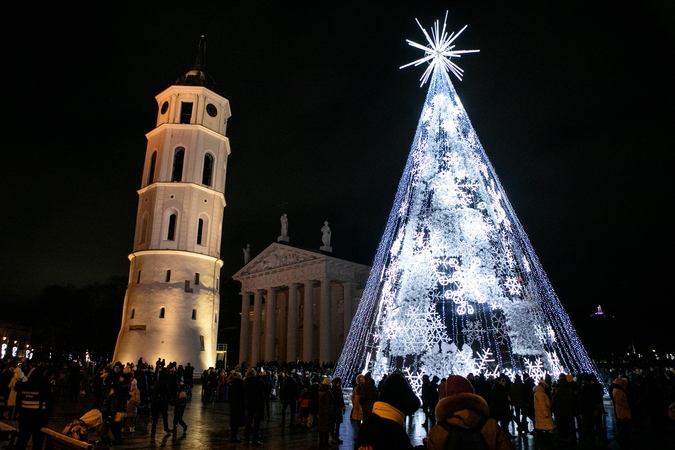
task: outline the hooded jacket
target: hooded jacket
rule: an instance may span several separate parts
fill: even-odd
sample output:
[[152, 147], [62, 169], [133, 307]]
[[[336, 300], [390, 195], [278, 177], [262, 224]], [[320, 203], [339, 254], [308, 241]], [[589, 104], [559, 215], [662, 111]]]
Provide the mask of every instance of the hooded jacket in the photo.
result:
[[628, 382], [628, 380], [624, 378], [617, 378], [614, 382], [615, 386], [612, 392], [616, 417], [617, 419], [621, 420], [628, 419], [632, 419], [632, 416], [627, 396], [625, 392]]
[[534, 396], [535, 426], [536, 429], [541, 430], [551, 430], [556, 427], [551, 415], [551, 402], [546, 392], [544, 385], [541, 383], [533, 388]]
[[[465, 429], [478, 431], [482, 434], [491, 450], [512, 450], [512, 444], [494, 419], [489, 419], [490, 413], [486, 401], [478, 395], [470, 393], [460, 393], [455, 395], [451, 395], [440, 400], [435, 410], [436, 418], [439, 423], [446, 422], [453, 426]], [[448, 433], [442, 425], [436, 425], [429, 431], [427, 446], [429, 450], [442, 450]], [[478, 428], [483, 419], [487, 419], [479, 431]]]

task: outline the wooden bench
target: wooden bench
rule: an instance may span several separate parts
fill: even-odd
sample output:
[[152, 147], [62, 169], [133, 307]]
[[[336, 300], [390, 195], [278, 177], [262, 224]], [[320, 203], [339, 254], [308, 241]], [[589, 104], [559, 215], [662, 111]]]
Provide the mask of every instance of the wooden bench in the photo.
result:
[[45, 435], [45, 450], [58, 449], [82, 449], [93, 450], [94, 446], [90, 443], [71, 438], [62, 434], [44, 427], [40, 429]]
[[9, 444], [6, 448], [13, 448], [15, 439], [18, 433], [18, 429], [14, 427], [3, 422], [0, 422], [0, 441], [8, 440]]

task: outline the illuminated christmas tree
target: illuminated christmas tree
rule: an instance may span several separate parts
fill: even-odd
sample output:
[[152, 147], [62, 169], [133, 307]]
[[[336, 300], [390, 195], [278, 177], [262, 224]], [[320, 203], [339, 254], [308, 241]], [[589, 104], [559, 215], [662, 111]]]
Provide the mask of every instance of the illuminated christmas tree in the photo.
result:
[[548, 373], [597, 373], [551, 285], [484, 151], [450, 80], [449, 71], [461, 79], [463, 71], [450, 59], [476, 50], [455, 50], [453, 42], [466, 27], [456, 34], [449, 34], [436, 22], [430, 35], [421, 27], [429, 46], [407, 42], [426, 53], [423, 58], [405, 66], [429, 64], [422, 77], [422, 85], [431, 81], [409, 157], [360, 303], [336, 369], [336, 375], [348, 380], [358, 372], [370, 371], [377, 377], [398, 369], [407, 374], [413, 386], [419, 386], [422, 374], [444, 377], [451, 373], [462, 374], [482, 372], [490, 374], [527, 372], [536, 379]]

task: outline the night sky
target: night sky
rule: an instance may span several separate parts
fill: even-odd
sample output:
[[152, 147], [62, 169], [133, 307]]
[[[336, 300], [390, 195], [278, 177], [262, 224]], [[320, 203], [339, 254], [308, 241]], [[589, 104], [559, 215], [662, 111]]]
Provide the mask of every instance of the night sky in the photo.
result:
[[308, 8], [300, 2], [156, 2], [155, 6], [107, 2], [59, 2], [44, 9], [21, 2], [3, 6], [2, 32], [3, 87], [0, 246], [0, 302], [25, 299], [51, 284], [82, 286], [127, 276], [146, 144], [145, 134], [155, 127], [157, 108], [154, 97], [193, 67], [206, 16], [207, 72], [217, 82], [217, 91], [230, 100], [232, 115], [227, 127], [232, 151], [228, 165], [222, 247], [223, 277], [234, 274], [243, 264], [242, 250], [249, 242], [254, 257], [278, 237], [282, 202], [288, 215], [291, 244], [318, 250], [323, 220], [330, 221], [334, 256], [365, 264], [372, 263], [416, 129], [427, 90], [418, 86], [424, 67], [397, 69], [422, 55], [404, 41], [425, 42], [415, 18], [427, 29], [449, 9], [448, 29], [468, 27], [456, 42], [459, 49], [480, 49], [480, 53], [462, 56], [457, 62], [465, 71], [464, 81], [452, 80], [482, 143], [560, 299], [585, 340], [595, 338], [589, 317], [599, 304], [619, 320], [624, 332], [642, 351], [673, 350], [672, 315], [673, 244], [672, 153], [674, 149], [675, 7], [669, 1], [619, 2], [525, 1], [521, 2], [345, 2]]

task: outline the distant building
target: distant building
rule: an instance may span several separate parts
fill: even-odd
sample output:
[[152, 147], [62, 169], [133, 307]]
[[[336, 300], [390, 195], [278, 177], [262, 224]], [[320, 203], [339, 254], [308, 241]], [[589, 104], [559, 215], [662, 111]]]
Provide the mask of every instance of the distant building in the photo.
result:
[[160, 358], [182, 364], [190, 363], [199, 370], [215, 365], [219, 301], [219, 280], [222, 263], [220, 256], [223, 211], [225, 206], [224, 190], [227, 164], [230, 147], [226, 132], [227, 119], [231, 116], [229, 100], [214, 92], [213, 84], [204, 72], [201, 40], [199, 56], [194, 68], [157, 96], [158, 110], [156, 128], [145, 135], [148, 141], [139, 198], [133, 253], [129, 255], [130, 269], [121, 327], [114, 356], [115, 361], [135, 362], [142, 356], [148, 363]]
[[341, 352], [369, 272], [370, 267], [329, 256], [324, 252], [294, 247], [281, 240], [277, 243], [273, 243], [232, 276], [241, 283], [242, 307], [239, 362], [245, 361], [250, 365], [260, 361], [301, 361], [336, 362]]

